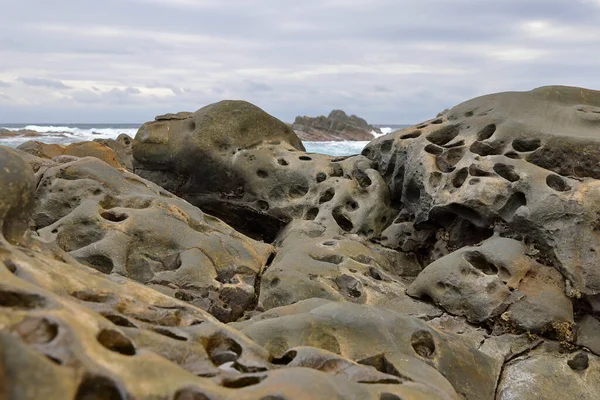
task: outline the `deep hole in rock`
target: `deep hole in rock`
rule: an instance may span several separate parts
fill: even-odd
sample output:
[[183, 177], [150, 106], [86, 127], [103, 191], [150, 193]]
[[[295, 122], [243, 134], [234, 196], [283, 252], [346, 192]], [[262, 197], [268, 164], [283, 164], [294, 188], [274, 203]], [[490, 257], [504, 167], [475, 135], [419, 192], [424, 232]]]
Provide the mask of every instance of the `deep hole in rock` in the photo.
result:
[[463, 185], [467, 178], [469, 174], [467, 168], [460, 168], [462, 169], [458, 170], [452, 180], [452, 183], [455, 188], [459, 188]]
[[281, 158], [280, 157], [277, 161], [279, 165], [286, 166], [290, 164], [285, 160], [286, 159]]
[[256, 203], [257, 207], [262, 211], [268, 211], [270, 207], [268, 202], [263, 200], [258, 200]]
[[333, 198], [335, 195], [335, 189], [333, 188], [329, 188], [323, 193], [319, 199], [319, 203], [322, 204], [328, 202], [333, 199]]
[[589, 366], [589, 358], [587, 354], [583, 352], [577, 353], [574, 357], [567, 361], [568, 366], [573, 370], [576, 371], [582, 371], [586, 370]]
[[256, 171], [257, 175], [257, 176], [264, 179], [268, 177], [269, 175], [267, 171], [260, 169]]
[[355, 170], [353, 173], [353, 178], [356, 180], [360, 187], [365, 188], [369, 187], [372, 183], [371, 179], [370, 179], [366, 173], [360, 170]]
[[271, 363], [278, 365], [287, 365], [293, 361], [297, 355], [297, 351], [295, 350], [288, 350], [282, 357], [278, 358], [272, 358]]
[[381, 143], [381, 152], [384, 153], [388, 153], [391, 149], [393, 145], [394, 140], [386, 140]]
[[300, 198], [306, 195], [309, 190], [308, 186], [304, 184], [296, 184], [290, 188], [288, 193], [291, 198]]
[[356, 201], [352, 200], [351, 200], [346, 203], [346, 208], [350, 211], [354, 211], [358, 209], [359, 207], [359, 205]]
[[328, 241], [321, 243], [325, 246], [332, 246], [336, 245], [336, 242], [334, 241]]
[[380, 398], [379, 400], [403, 400], [400, 396], [390, 393], [381, 393]]
[[473, 116], [474, 114], [474, 112], [473, 111], [469, 111], [465, 113], [464, 116], [468, 118]]
[[414, 204], [418, 202], [420, 198], [421, 194], [420, 188], [419, 187], [414, 180], [410, 180], [407, 185], [405, 193], [406, 198], [410, 203]]
[[503, 207], [499, 211], [499, 215], [506, 221], [510, 221], [513, 217], [517, 210], [521, 207], [527, 205], [527, 202], [525, 194], [521, 192], [514, 192], [509, 198]]
[[494, 124], [490, 124], [486, 126], [477, 134], [477, 140], [482, 141], [489, 139], [495, 132], [496, 130], [496, 125]]
[[551, 174], [553, 175], [548, 175], [546, 178], [546, 184], [551, 188], [557, 191], [562, 192], [568, 191], [571, 190], [571, 186], [566, 182], [566, 180], [561, 177], [557, 175]]
[[308, 161], [312, 160], [312, 158], [308, 156], [300, 156], [299, 159], [303, 161]]
[[103, 316], [114, 324], [118, 326], [136, 328], [138, 327], [134, 324], [128, 319], [120, 315], [112, 314], [104, 314]]
[[475, 164], [471, 164], [469, 167], [469, 171], [468, 171], [471, 176], [478, 177], [488, 177], [492, 175], [489, 172], [485, 171]]
[[222, 385], [227, 388], [237, 389], [246, 387], [258, 384], [266, 378], [266, 376], [243, 376], [238, 378], [228, 379], [227, 378], [222, 381]]
[[411, 345], [414, 351], [420, 356], [424, 358], [432, 358], [436, 350], [435, 343], [433, 337], [430, 332], [424, 330], [420, 330], [413, 333], [410, 339]]
[[8, 290], [0, 289], [0, 307], [7, 307], [26, 310], [30, 310], [43, 307], [46, 305], [46, 299], [40, 295], [29, 293], [19, 292]]
[[123, 400], [125, 397], [114, 382], [108, 378], [100, 376], [85, 376], [79, 386], [74, 400]]
[[317, 216], [319, 212], [319, 209], [315, 207], [313, 207], [306, 211], [306, 213], [304, 219], [307, 220], [314, 220]]
[[498, 163], [493, 166], [493, 170], [501, 177], [511, 182], [515, 182], [519, 180], [520, 180], [520, 176], [514, 171], [514, 166], [510, 165], [502, 164]]
[[504, 156], [511, 159], [520, 159], [521, 157], [518, 153], [513, 151], [510, 151], [506, 153], [505, 152]]
[[71, 293], [71, 296], [83, 301], [89, 302], [102, 303], [107, 302], [115, 298], [113, 295], [100, 293], [94, 291], [86, 290], [76, 291]]
[[475, 142], [471, 146], [469, 150], [473, 153], [482, 156], [498, 155], [501, 154], [504, 146], [499, 143]]
[[112, 260], [108, 257], [100, 254], [92, 255], [84, 257], [77, 258], [78, 261], [91, 267], [105, 274], [110, 274], [114, 267]]
[[327, 179], [327, 175], [326, 174], [321, 172], [317, 174], [316, 179], [317, 182], [320, 183], [326, 180]]
[[339, 163], [335, 162], [336, 163], [331, 163], [332, 172], [330, 174], [331, 177], [342, 177], [344, 173], [342, 166]]
[[164, 336], [180, 341], [185, 341], [189, 340], [185, 337], [180, 335], [170, 330], [169, 329], [157, 327], [153, 329], [153, 331]]
[[431, 124], [442, 124], [443, 122], [443, 120], [441, 119], [437, 119], [433, 121], [432, 120]]
[[114, 211], [104, 211], [99, 215], [103, 218], [109, 221], [114, 222], [120, 222], [125, 221], [128, 217], [128, 215], [123, 213], [119, 213]]
[[205, 346], [205, 348], [211, 360], [216, 367], [228, 362], [236, 361], [242, 353], [242, 347], [234, 340], [221, 334], [215, 334], [209, 338]]
[[4, 264], [9, 271], [10, 272], [14, 274], [17, 270], [17, 266], [14, 261], [10, 260], [4, 260]]
[[198, 391], [194, 389], [188, 388], [180, 390], [174, 395], [174, 400], [211, 400], [209, 397]]
[[425, 123], [423, 124], [421, 124], [415, 127], [418, 129], [423, 129], [427, 127], [429, 125]]
[[449, 149], [464, 146], [465, 143], [464, 140], [459, 140], [459, 141], [452, 143], [447, 144], [443, 146], [444, 148]]
[[374, 367], [378, 371], [382, 373], [402, 377], [402, 376], [394, 365], [386, 358], [385, 354], [379, 354], [363, 359], [357, 361], [358, 364], [368, 366]]
[[430, 221], [435, 223], [440, 226], [447, 227], [455, 221], [457, 216], [462, 218], [470, 222], [477, 227], [485, 227], [488, 225], [488, 221], [483, 218], [479, 213], [471, 208], [461, 204], [455, 203], [448, 204], [450, 205], [433, 208], [430, 212]]
[[498, 275], [498, 268], [485, 257], [481, 252], [475, 251], [467, 252], [462, 257], [474, 267], [482, 272], [487, 275]]
[[57, 337], [59, 328], [57, 324], [45, 318], [39, 317], [28, 317], [14, 327], [15, 330], [23, 340], [25, 342], [29, 344], [45, 344], [50, 342]]
[[417, 130], [410, 133], [400, 136], [400, 139], [406, 140], [407, 139], [411, 139], [418, 138], [423, 133], [419, 130]]
[[427, 144], [429, 145], [425, 146], [424, 151], [430, 154], [436, 155], [437, 156], [441, 155], [444, 151], [444, 149], [440, 147], [433, 144]]
[[119, 353], [123, 355], [132, 356], [136, 354], [135, 348], [131, 340], [124, 335], [117, 331], [108, 329], [103, 329], [98, 333], [97, 338], [98, 342], [106, 348], [112, 351]]
[[541, 147], [541, 139], [526, 139], [522, 138], [513, 140], [512, 145], [513, 149], [519, 152], [529, 152], [534, 151], [540, 147]]
[[315, 256], [311, 255], [311, 256], [314, 260], [333, 264], [339, 264], [344, 261], [342, 260], [345, 258], [341, 255], [337, 254], [328, 254], [330, 255], [319, 256]]
[[368, 273], [373, 279], [380, 281], [384, 280], [383, 279], [380, 273], [376, 268], [372, 267], [370, 267]]
[[429, 141], [437, 145], [442, 146], [448, 143], [459, 135], [460, 129], [458, 125], [448, 125], [434, 131], [426, 137]]
[[340, 207], [333, 209], [332, 214], [333, 218], [341, 229], [347, 232], [351, 232], [354, 227], [352, 223], [342, 212]]

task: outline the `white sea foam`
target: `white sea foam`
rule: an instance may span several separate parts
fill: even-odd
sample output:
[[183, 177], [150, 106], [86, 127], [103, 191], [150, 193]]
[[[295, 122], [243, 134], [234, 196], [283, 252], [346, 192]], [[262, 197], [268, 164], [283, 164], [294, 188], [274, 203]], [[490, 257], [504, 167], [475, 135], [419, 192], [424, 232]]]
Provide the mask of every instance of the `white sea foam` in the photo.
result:
[[[0, 144], [15, 147], [24, 142], [30, 140], [38, 140], [49, 143], [69, 144], [74, 142], [98, 139], [116, 138], [119, 134], [124, 133], [134, 138], [138, 128], [133, 128], [129, 126], [121, 128], [117, 126], [105, 127], [94, 127], [88, 124], [85, 128], [75, 126], [31, 125], [13, 126], [3, 128], [11, 131], [30, 130], [38, 132], [44, 136], [38, 137], [12, 137], [0, 138]], [[335, 156], [343, 156], [348, 155], [359, 154], [369, 141], [331, 141], [327, 142], [303, 142], [308, 152], [327, 154]], [[385, 127], [380, 129], [382, 133], [380, 134], [373, 133], [375, 137], [379, 137], [393, 131], [393, 129]]]

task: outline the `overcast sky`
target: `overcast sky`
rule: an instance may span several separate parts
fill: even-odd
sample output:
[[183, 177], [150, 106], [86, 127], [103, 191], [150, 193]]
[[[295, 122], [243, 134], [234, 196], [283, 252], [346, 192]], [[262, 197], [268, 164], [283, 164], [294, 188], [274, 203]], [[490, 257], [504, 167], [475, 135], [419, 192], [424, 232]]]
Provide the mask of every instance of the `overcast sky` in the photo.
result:
[[561, 84], [600, 89], [600, 0], [151, 0], [0, 0], [0, 122], [143, 122], [165, 112], [190, 111], [223, 99], [246, 99], [285, 121], [292, 121], [296, 115], [319, 115], [337, 107], [359, 115], [374, 123], [417, 123], [472, 97], [497, 91], [526, 90], [549, 84]]

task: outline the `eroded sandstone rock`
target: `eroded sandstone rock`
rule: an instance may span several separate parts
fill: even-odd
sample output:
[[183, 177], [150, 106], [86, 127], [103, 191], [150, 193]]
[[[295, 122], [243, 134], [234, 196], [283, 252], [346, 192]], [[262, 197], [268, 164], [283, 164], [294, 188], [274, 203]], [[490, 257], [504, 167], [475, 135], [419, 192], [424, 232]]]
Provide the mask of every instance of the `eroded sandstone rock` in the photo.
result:
[[[568, 280], [575, 292], [592, 295], [600, 292], [599, 254], [596, 250], [599, 239], [597, 220], [600, 212], [599, 185], [600, 170], [597, 161], [599, 156], [600, 92], [584, 89], [558, 86], [541, 88], [528, 92], [511, 92], [485, 96], [460, 104], [434, 120], [376, 139], [362, 153], [374, 161], [390, 187], [393, 201], [403, 204], [404, 212], [396, 223], [410, 226], [403, 228], [395, 226], [383, 234], [383, 242], [392, 247], [431, 248], [441, 227], [450, 238], [456, 238], [451, 247], [458, 248], [488, 238], [495, 229], [503, 234], [531, 244], [539, 253], [536, 257], [546, 265], [554, 266]], [[415, 227], [421, 232], [418, 238], [409, 235]], [[460, 232], [469, 232], [473, 237], [461, 237]], [[443, 253], [428, 260], [439, 258]]]
[[[404, 398], [455, 399], [452, 389], [438, 374], [432, 384], [401, 376], [391, 367], [383, 368], [374, 361], [360, 363], [318, 348], [295, 348], [298, 356], [287, 365], [284, 360], [277, 360], [266, 350], [235, 330], [220, 323], [203, 310], [118, 275], [108, 275], [81, 264], [54, 244], [41, 241], [26, 225], [14, 223], [26, 218], [34, 203], [33, 171], [17, 152], [1, 147], [3, 167], [0, 171], [0, 183], [12, 191], [3, 193], [1, 200], [0, 267], [0, 392], [3, 397], [26, 399], [102, 398], [119, 399], [135, 398], [214, 399], [234, 398], [245, 399], [305, 398], [392, 399]], [[107, 165], [98, 160], [84, 158], [72, 163], [97, 163]], [[435, 377], [435, 370], [430, 369], [428, 373]], [[445, 382], [444, 392], [438, 388]]]
[[156, 185], [124, 170], [118, 170], [95, 158], [87, 157], [55, 166], [44, 171], [40, 176], [36, 194], [37, 201], [33, 216], [35, 228], [44, 240], [57, 242], [59, 246], [81, 262], [107, 274], [120, 274], [149, 285], [163, 292], [206, 309], [224, 321], [235, 320], [255, 301], [255, 279], [273, 250], [271, 246], [254, 241], [238, 233], [219, 220], [203, 213], [185, 201], [177, 198]]

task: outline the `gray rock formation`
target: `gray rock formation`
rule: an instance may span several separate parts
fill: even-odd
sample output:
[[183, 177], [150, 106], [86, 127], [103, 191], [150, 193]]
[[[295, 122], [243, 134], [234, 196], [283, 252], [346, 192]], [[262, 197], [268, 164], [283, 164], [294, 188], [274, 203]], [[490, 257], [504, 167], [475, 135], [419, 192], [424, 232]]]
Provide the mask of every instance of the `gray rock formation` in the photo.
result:
[[55, 156], [56, 149], [31, 142], [21, 150], [0, 149], [0, 398], [61, 398], [286, 399], [530, 399], [558, 397], [596, 399], [599, 393], [600, 279], [598, 256], [600, 92], [568, 87], [546, 87], [523, 93], [500, 93], [468, 101], [423, 124], [374, 140], [360, 156], [342, 157], [308, 154], [289, 127], [246, 102], [221, 102], [192, 113], [167, 114], [142, 127], [136, 138], [73, 146], [71, 154]]
[[363, 141], [372, 140], [373, 136], [372, 132], [381, 133], [380, 129], [369, 124], [363, 119], [354, 115], [348, 116], [343, 110], [334, 110], [327, 116], [310, 117], [306, 116], [298, 116], [292, 125], [292, 127], [296, 133], [302, 140], [311, 141], [341, 141], [346, 140]]

